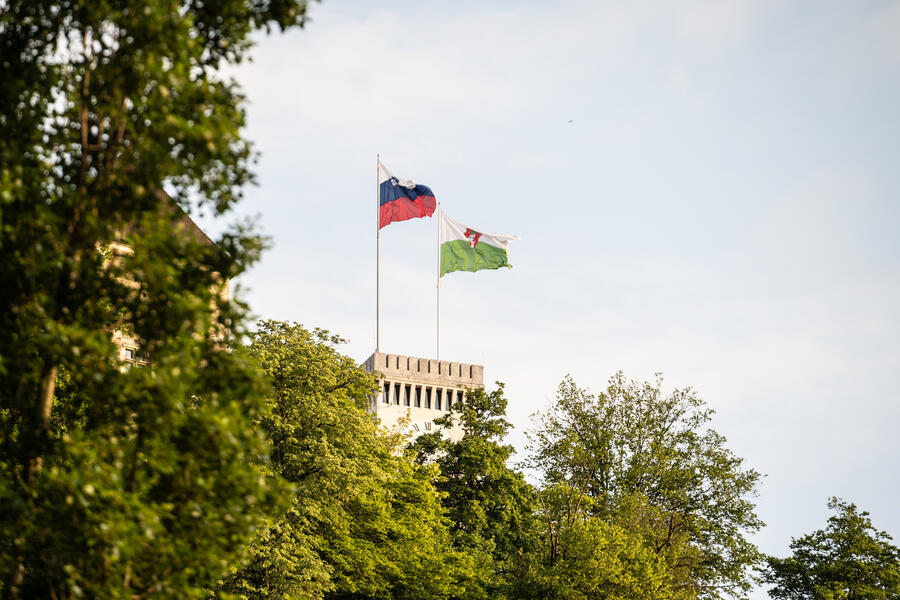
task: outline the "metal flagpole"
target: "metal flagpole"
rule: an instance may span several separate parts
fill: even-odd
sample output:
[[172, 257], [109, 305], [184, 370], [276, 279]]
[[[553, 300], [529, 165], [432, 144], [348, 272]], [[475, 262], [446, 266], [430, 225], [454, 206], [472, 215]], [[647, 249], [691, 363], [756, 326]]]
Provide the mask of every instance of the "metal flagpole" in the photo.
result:
[[[438, 217], [437, 221], [438, 233], [437, 237], [438, 241], [437, 256], [437, 307], [436, 352], [437, 361], [440, 363], [440, 310], [441, 254], [442, 213], [438, 202], [437, 207]], [[441, 369], [439, 365], [437, 369]]]
[[375, 351], [380, 353], [380, 189], [379, 184], [380, 172], [380, 155], [377, 154], [376, 177], [376, 347]]

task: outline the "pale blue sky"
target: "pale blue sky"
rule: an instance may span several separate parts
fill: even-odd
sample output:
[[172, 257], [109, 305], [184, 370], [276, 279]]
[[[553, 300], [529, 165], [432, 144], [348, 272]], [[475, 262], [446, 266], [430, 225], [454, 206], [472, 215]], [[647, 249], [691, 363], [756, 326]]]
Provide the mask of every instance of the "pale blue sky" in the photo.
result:
[[[522, 236], [511, 248], [512, 271], [450, 274], [442, 287], [442, 359], [484, 363], [487, 379], [507, 382], [515, 444], [521, 448], [531, 413], [548, 405], [563, 375], [598, 390], [616, 369], [643, 380], [662, 370], [668, 386], [694, 386], [717, 412], [714, 424], [737, 454], [765, 475], [757, 507], [768, 526], [756, 539], [764, 552], [785, 554], [790, 538], [824, 525], [828, 496], [839, 495], [871, 511], [877, 525], [900, 537], [900, 458], [897, 378], [900, 373], [900, 1], [785, 2], [705, 0], [642, 2], [326, 2], [311, 7], [312, 22], [305, 31], [262, 38], [251, 62], [236, 71], [250, 102], [248, 135], [261, 153], [258, 187], [249, 190], [242, 211], [257, 214], [275, 246], [241, 283], [256, 315], [328, 328], [352, 340], [345, 351], [363, 361], [375, 347], [375, 154], [397, 175], [430, 185], [449, 214], [469, 226]], [[382, 351], [432, 357], [435, 351], [436, 222], [426, 219], [390, 225], [382, 233]]]

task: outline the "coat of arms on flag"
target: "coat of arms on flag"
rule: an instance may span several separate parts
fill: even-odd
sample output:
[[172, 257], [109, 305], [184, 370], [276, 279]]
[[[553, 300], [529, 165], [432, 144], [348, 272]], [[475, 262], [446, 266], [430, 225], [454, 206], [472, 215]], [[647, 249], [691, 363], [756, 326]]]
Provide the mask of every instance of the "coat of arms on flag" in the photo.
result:
[[428, 186], [417, 184], [411, 180], [405, 180], [392, 174], [379, 160], [378, 165], [379, 199], [380, 204], [379, 215], [379, 229], [393, 222], [402, 221], [414, 218], [430, 216], [434, 213], [436, 206], [436, 199], [434, 194]]
[[440, 275], [455, 271], [475, 271], [485, 269], [496, 269], [502, 267], [509, 267], [507, 247], [509, 242], [520, 238], [510, 235], [482, 232], [460, 224], [442, 212], [440, 227]]

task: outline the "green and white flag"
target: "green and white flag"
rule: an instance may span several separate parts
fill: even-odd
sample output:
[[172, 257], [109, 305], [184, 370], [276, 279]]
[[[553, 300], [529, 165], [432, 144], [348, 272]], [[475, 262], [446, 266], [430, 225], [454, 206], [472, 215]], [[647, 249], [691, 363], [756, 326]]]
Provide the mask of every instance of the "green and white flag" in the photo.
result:
[[507, 247], [510, 241], [519, 240], [517, 236], [476, 231], [455, 221], [441, 211], [440, 248], [440, 276], [455, 271], [476, 271], [484, 269], [496, 269], [502, 267], [509, 267]]

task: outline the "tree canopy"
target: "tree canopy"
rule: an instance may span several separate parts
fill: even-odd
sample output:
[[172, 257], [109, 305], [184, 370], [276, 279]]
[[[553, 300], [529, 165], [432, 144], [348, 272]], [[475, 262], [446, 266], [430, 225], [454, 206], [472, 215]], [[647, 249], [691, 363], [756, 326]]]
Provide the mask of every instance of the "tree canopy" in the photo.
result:
[[[497, 388], [489, 392], [482, 389], [468, 390], [463, 402], [454, 404], [450, 413], [435, 421], [438, 431], [420, 436], [411, 446], [418, 462], [436, 465], [440, 472], [433, 485], [442, 494], [455, 546], [480, 557], [482, 561], [493, 565], [490, 587], [491, 598], [520, 597], [519, 580], [515, 574], [534, 547], [533, 533], [535, 513], [534, 491], [521, 474], [508, 465], [514, 449], [503, 441], [511, 427], [505, 416], [507, 401], [502, 383], [498, 383]], [[460, 441], [452, 442], [442, 432], [458, 423], [464, 434]]]
[[[242, 1], [9, 0], [0, 7], [0, 334], [0, 584], [4, 597], [204, 597], [211, 583], [224, 574], [263, 513], [277, 507], [281, 492], [259, 470], [257, 458], [268, 451], [263, 433], [250, 425], [261, 409], [264, 387], [253, 365], [226, 347], [242, 331], [245, 308], [227, 297], [223, 285], [257, 258], [262, 241], [244, 227], [234, 227], [212, 244], [195, 234], [164, 187], [182, 204], [215, 215], [225, 214], [252, 180], [252, 149], [243, 136], [243, 96], [235, 83], [219, 77], [218, 68], [245, 59], [255, 29], [303, 25], [304, 0]], [[149, 367], [124, 370], [112, 338], [118, 334], [134, 341]]]
[[476, 563], [470, 554], [452, 548], [450, 530], [441, 501], [446, 495], [432, 485], [437, 469], [416, 463], [402, 453], [403, 438], [381, 431], [373, 414], [367, 412], [367, 394], [375, 391], [375, 377], [336, 350], [342, 339], [322, 330], [308, 331], [298, 324], [264, 321], [253, 335], [248, 351], [271, 381], [272, 391], [258, 423], [274, 441], [271, 459], [266, 466], [269, 476], [283, 478], [292, 484], [295, 498], [287, 511], [270, 519], [249, 548], [247, 564], [236, 571], [221, 588], [252, 598], [382, 598], [386, 599], [481, 598], [485, 567]]
[[[616, 536], [620, 530], [637, 537], [666, 567], [669, 590], [678, 597], [717, 598], [746, 592], [755, 581], [751, 569], [762, 556], [746, 536], [762, 527], [752, 504], [760, 474], [743, 466], [741, 460], [725, 447], [725, 438], [707, 426], [713, 413], [690, 388], [663, 394], [661, 378], [650, 384], [627, 380], [621, 372], [611, 378], [605, 391], [594, 395], [567, 378], [560, 384], [554, 404], [535, 417], [535, 425], [529, 436], [529, 456], [525, 464], [543, 476], [542, 502], [551, 562], [566, 559], [563, 542], [575, 526]], [[592, 523], [596, 518], [606, 525]]]
[[900, 598], [900, 549], [891, 543], [891, 536], [875, 528], [867, 512], [858, 510], [857, 505], [832, 497], [827, 506], [834, 512], [825, 528], [792, 540], [791, 545], [792, 555], [786, 558], [768, 557], [764, 580], [773, 586], [769, 592], [770, 597], [782, 600], [883, 600]]

